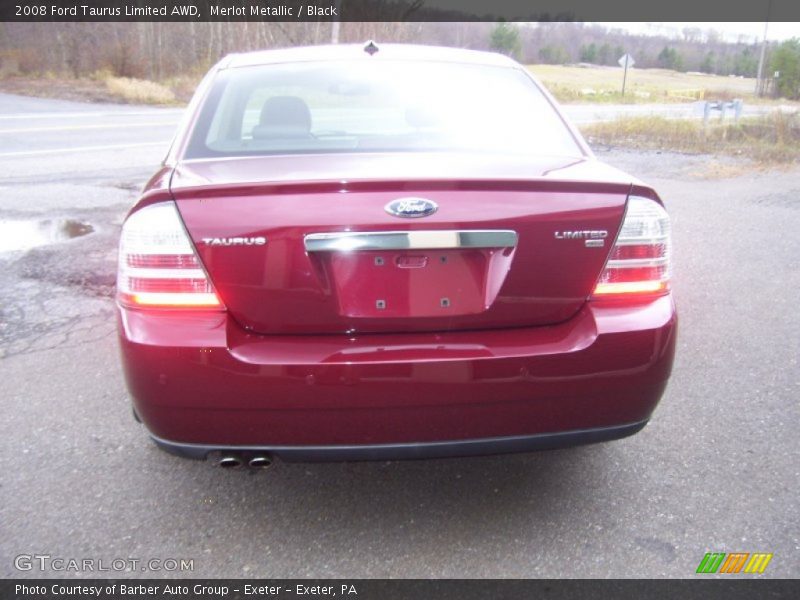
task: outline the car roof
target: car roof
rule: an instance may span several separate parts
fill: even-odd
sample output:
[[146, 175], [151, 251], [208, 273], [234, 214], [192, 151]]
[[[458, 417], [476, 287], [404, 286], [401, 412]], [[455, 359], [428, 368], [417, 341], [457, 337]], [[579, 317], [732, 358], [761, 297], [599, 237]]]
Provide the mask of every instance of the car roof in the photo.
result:
[[518, 63], [503, 55], [495, 53], [446, 47], [403, 44], [383, 44], [374, 42], [377, 52], [370, 53], [364, 50], [371, 42], [360, 44], [347, 44], [314, 46], [277, 49], [229, 55], [220, 62], [220, 68], [232, 68], [281, 63], [350, 60], [379, 61], [387, 60], [432, 61], [512, 67], [518, 66]]

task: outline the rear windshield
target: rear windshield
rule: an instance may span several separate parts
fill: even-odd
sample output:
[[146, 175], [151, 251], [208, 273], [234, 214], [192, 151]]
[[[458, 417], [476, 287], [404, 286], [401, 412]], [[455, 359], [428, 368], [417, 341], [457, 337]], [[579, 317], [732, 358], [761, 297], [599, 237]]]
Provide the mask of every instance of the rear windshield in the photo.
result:
[[582, 156], [579, 146], [546, 98], [526, 74], [515, 68], [431, 62], [352, 61], [269, 65], [223, 70], [214, 83], [190, 139], [186, 158], [305, 153], [429, 151], [451, 151], [570, 156]]

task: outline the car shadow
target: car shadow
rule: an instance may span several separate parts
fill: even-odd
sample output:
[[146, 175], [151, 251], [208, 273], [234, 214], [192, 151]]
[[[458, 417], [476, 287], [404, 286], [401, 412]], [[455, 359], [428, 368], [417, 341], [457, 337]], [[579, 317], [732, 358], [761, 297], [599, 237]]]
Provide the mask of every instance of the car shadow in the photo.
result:
[[[311, 555], [326, 559], [335, 574], [345, 559], [359, 566], [378, 559], [387, 564], [411, 553], [418, 555], [421, 570], [430, 559], [456, 552], [477, 552], [492, 540], [503, 546], [514, 545], [515, 538], [551, 540], [578, 515], [593, 515], [596, 503], [608, 494], [593, 492], [612, 487], [610, 467], [619, 457], [619, 442], [526, 454], [413, 461], [330, 463], [277, 463], [267, 471], [225, 470], [204, 463], [175, 458], [154, 449], [150, 457], [166, 472], [162, 476], [191, 481], [191, 485], [175, 485], [172, 500], [181, 506], [180, 522], [192, 522], [198, 535], [206, 529], [205, 540], [221, 534], [236, 540], [237, 551], [257, 565], [279, 551], [282, 564], [306, 564]], [[394, 574], [387, 565], [387, 571], [363, 573], [369, 577]], [[323, 574], [319, 567], [308, 575]]]

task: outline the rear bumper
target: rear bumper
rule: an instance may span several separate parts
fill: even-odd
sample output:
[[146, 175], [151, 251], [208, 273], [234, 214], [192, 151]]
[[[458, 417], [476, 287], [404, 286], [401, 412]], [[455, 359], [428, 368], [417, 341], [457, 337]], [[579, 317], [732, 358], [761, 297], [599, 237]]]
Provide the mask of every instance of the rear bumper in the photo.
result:
[[269, 452], [289, 460], [412, 458], [523, 451], [608, 440], [635, 433], [647, 422], [663, 392], [673, 363], [677, 319], [671, 295], [633, 306], [587, 303], [575, 317], [560, 325], [522, 329], [357, 336], [263, 336], [248, 334], [224, 313], [181, 314], [120, 309], [120, 338], [124, 372], [137, 413], [161, 447], [186, 456], [200, 457], [210, 452], [228, 450]]
[[610, 441], [633, 435], [642, 429], [648, 423], [644, 421], [628, 425], [574, 431], [470, 440], [396, 444], [309, 446], [226, 446], [175, 443], [152, 436], [155, 443], [164, 450], [179, 457], [202, 460], [212, 453], [224, 454], [231, 452], [254, 456], [267, 454], [289, 462], [355, 461], [366, 460], [398, 460], [517, 453], [560, 448]]

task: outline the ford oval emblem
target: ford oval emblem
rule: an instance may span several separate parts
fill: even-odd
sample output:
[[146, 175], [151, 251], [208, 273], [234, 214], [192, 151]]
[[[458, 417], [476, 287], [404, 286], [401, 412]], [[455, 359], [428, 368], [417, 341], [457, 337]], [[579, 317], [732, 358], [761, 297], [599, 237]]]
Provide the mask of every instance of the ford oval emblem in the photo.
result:
[[438, 205], [433, 201], [417, 197], [407, 197], [394, 200], [388, 203], [385, 207], [385, 211], [394, 216], [405, 218], [417, 218], [429, 216], [438, 210]]

